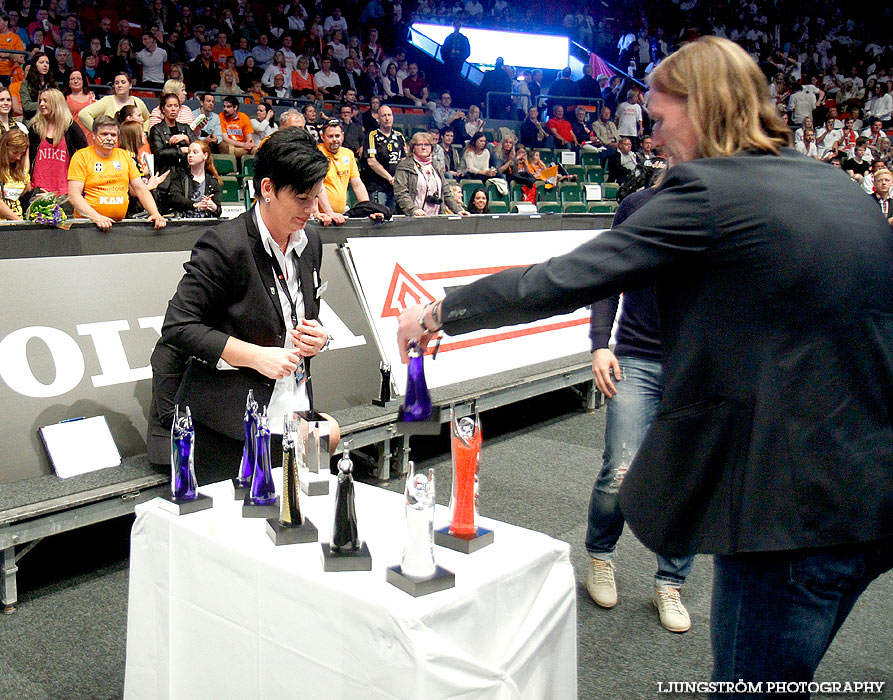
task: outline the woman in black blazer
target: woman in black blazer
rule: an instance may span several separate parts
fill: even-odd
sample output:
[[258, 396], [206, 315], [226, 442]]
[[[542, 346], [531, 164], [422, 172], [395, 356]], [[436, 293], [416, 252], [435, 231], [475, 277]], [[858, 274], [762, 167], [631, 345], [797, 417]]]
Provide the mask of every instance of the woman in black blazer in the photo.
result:
[[318, 321], [319, 303], [317, 296], [322, 247], [318, 233], [303, 230], [328, 169], [328, 162], [302, 129], [287, 129], [274, 133], [259, 150], [255, 162], [255, 180], [258, 202], [249, 212], [207, 231], [197, 242], [165, 316], [161, 337], [152, 356], [153, 390], [148, 440], [149, 459], [155, 463], [169, 464], [171, 420], [175, 403], [190, 408], [196, 425], [196, 472], [202, 483], [236, 476], [243, 444], [243, 413], [249, 388], [261, 406], [268, 405], [272, 433], [281, 433], [284, 412], [312, 408], [312, 388], [308, 380], [310, 359], [328, 344], [328, 334]]

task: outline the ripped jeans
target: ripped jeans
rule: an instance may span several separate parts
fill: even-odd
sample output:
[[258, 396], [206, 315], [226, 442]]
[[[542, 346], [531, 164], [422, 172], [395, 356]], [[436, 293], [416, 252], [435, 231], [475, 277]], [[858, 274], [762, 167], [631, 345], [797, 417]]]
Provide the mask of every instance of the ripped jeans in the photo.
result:
[[[594, 484], [590, 502], [585, 546], [593, 558], [607, 560], [614, 559], [616, 544], [623, 530], [624, 520], [619, 504], [619, 488], [657, 412], [662, 395], [663, 382], [661, 362], [630, 356], [618, 357], [621, 368], [622, 381], [615, 381], [617, 395], [607, 400], [605, 438], [605, 448], [602, 468]], [[658, 587], [669, 585], [680, 587], [692, 568], [693, 556], [668, 558], [657, 554], [658, 567], [654, 583]]]

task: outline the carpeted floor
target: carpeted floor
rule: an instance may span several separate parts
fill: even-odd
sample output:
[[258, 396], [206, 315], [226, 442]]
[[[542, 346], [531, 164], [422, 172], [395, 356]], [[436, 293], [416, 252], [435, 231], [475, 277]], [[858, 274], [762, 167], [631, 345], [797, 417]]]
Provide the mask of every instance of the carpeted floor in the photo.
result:
[[[582, 545], [589, 495], [603, 445], [604, 411], [588, 414], [581, 410], [578, 396], [566, 391], [488, 413], [482, 418], [485, 443], [481, 476], [481, 512], [488, 516], [540, 531], [570, 543], [578, 581], [578, 671], [580, 699], [642, 700], [668, 696], [658, 692], [658, 682], [708, 680], [711, 666], [708, 626], [712, 565], [709, 556], [698, 557], [682, 597], [694, 621], [691, 632], [674, 636], [661, 627], [651, 601], [654, 557], [627, 531], [621, 539], [616, 563], [620, 603], [612, 610], [598, 609], [584, 589], [588, 558]], [[122, 696], [128, 575], [127, 559], [130, 518], [122, 519], [50, 538], [20, 561], [18, 613], [0, 618], [0, 700], [110, 700]], [[860, 600], [820, 666], [816, 680], [893, 682], [892, 573], [876, 581]], [[413, 456], [421, 468], [436, 468], [439, 487], [438, 502], [447, 503], [450, 483], [448, 443], [445, 434], [437, 438], [413, 438]], [[394, 479], [383, 486], [401, 492], [403, 483]], [[887, 687], [873, 698], [893, 698], [893, 690]]]

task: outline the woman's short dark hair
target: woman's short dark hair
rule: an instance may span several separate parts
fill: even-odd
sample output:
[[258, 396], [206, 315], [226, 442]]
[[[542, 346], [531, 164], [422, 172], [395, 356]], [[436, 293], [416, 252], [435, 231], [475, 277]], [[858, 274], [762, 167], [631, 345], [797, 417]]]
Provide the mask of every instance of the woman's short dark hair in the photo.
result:
[[159, 106], [163, 108], [166, 104], [169, 99], [175, 99], [179, 105], [180, 103], [180, 96], [175, 93], [170, 92], [162, 95], [159, 100]]
[[325, 177], [329, 166], [329, 161], [319, 150], [308, 132], [298, 128], [290, 128], [274, 132], [257, 151], [254, 163], [255, 171], [254, 180], [256, 192], [260, 191], [262, 179], [269, 178], [276, 191], [287, 188], [298, 194], [306, 193]]

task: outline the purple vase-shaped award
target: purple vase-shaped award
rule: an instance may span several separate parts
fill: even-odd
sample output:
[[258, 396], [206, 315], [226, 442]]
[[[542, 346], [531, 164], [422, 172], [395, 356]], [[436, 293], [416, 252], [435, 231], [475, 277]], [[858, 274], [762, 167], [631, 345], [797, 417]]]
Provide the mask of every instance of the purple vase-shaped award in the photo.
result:
[[405, 399], [402, 411], [402, 420], [406, 422], [428, 421], [432, 416], [432, 406], [431, 397], [427, 387], [424, 371], [424, 353], [415, 341], [411, 341], [409, 351], [409, 360]]
[[271, 472], [270, 433], [265, 407], [259, 418], [258, 427], [256, 432], [255, 449], [256, 464], [251, 480], [251, 487], [248, 495], [245, 500], [245, 505], [256, 506], [268, 506], [277, 504], [274, 484]]
[[175, 410], [171, 433], [171, 461], [172, 471], [171, 488], [172, 498], [176, 501], [194, 500], [197, 495], [197, 485], [194, 467], [194, 448], [195, 432], [189, 407], [185, 407], [185, 412], [181, 415], [177, 404]]
[[253, 395], [253, 390], [249, 389], [246, 401], [246, 409], [244, 415], [244, 441], [242, 458], [238, 477], [232, 481], [238, 498], [241, 492], [242, 497], [251, 485], [252, 476], [255, 471], [257, 461], [256, 456], [256, 439], [258, 423], [258, 404]]

